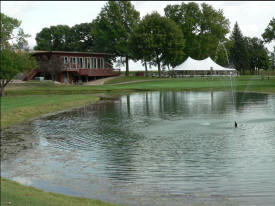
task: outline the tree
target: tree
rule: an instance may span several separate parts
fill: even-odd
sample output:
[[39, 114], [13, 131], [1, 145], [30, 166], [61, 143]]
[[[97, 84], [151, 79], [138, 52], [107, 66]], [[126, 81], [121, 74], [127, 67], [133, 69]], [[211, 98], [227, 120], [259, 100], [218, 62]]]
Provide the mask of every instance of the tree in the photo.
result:
[[130, 75], [129, 74], [129, 58], [132, 58], [131, 50], [129, 44], [130, 38], [135, 28], [138, 24], [139, 20], [139, 12], [135, 10], [133, 5], [128, 1], [109, 1], [102, 9], [100, 13], [94, 21], [94, 27], [92, 31], [92, 35], [94, 38], [94, 47], [97, 51], [110, 53], [117, 57], [125, 57], [126, 69], [126, 76]]
[[170, 18], [180, 26], [184, 36], [186, 40], [186, 45], [184, 49], [185, 54], [195, 59], [203, 59], [209, 56], [214, 58], [219, 42], [226, 40], [225, 36], [229, 31], [229, 20], [224, 17], [222, 9], [217, 11], [211, 6], [202, 2], [201, 6], [201, 10], [197, 3], [191, 2], [187, 4], [183, 2], [182, 4], [178, 5], [169, 5], [164, 9], [166, 17]]
[[170, 65], [175, 66], [181, 62], [183, 57], [184, 39], [181, 31], [179, 27], [171, 20], [165, 17], [160, 16], [157, 12], [151, 14], [144, 17], [135, 31], [132, 38], [132, 42], [133, 50], [137, 57], [142, 59], [146, 62], [148, 61], [153, 63], [158, 66], [158, 72], [160, 77], [160, 69], [161, 65]]
[[248, 53], [249, 65], [250, 73], [254, 73], [256, 67], [260, 69], [268, 69], [270, 64], [269, 60], [268, 51], [264, 46], [263, 42], [261, 39], [254, 37], [253, 38], [245, 37], [245, 40]]
[[215, 57], [212, 59], [216, 62], [221, 65], [225, 67], [230, 67], [231, 65], [230, 58], [229, 60], [230, 52], [231, 47], [232, 49], [233, 43], [231, 40], [227, 39], [223, 42], [219, 42], [221, 43], [217, 46], [216, 53]]
[[59, 50], [64, 51], [79, 51], [88, 52], [93, 50], [93, 38], [91, 34], [91, 31], [93, 27], [93, 23], [80, 23], [82, 24], [77, 24], [70, 28], [70, 27], [66, 25], [62, 25], [52, 26], [48, 28], [43, 28], [36, 36], [36, 40], [37, 44], [35, 47], [36, 50], [55, 51]]
[[21, 28], [20, 27], [18, 33], [16, 37], [16, 41], [17, 43], [13, 45], [14, 49], [24, 50], [28, 50], [29, 49], [28, 47], [28, 43], [26, 39], [27, 38], [31, 37], [31, 35], [24, 33], [23, 29]]
[[[30, 37], [30, 35], [24, 33], [23, 29], [21, 28], [20, 27], [21, 23], [22, 22], [17, 19], [10, 17], [2, 13], [1, 14], [1, 29], [0, 36], [1, 46], [1, 50], [11, 46], [10, 40], [11, 41], [15, 40], [16, 43], [13, 46], [14, 48], [21, 49], [27, 44], [26, 38]], [[17, 31], [17, 33], [14, 32]]]
[[151, 51], [147, 47], [146, 43], [146, 39], [145, 35], [140, 27], [141, 27], [141, 24], [139, 24], [135, 31], [132, 35], [130, 39], [130, 47], [133, 55], [132, 58], [135, 61], [141, 60], [143, 66], [145, 66], [145, 76], [147, 77], [148, 75], [147, 64], [151, 59]]
[[35, 68], [37, 64], [34, 58], [32, 58], [29, 54], [25, 52], [19, 51], [16, 52], [10, 49], [3, 49], [1, 52], [1, 63], [0, 80], [1, 92], [1, 96], [5, 96], [5, 88], [10, 81], [11, 81], [14, 76], [21, 72]]
[[[15, 18], [9, 17], [2, 13], [1, 14], [1, 65], [0, 78], [1, 96], [5, 96], [5, 88], [15, 75], [26, 70], [33, 69], [37, 64], [34, 58], [33, 58], [27, 53], [20, 50], [20, 43], [26, 43], [25, 37], [30, 35], [25, 34], [22, 28], [20, 28], [21, 22]], [[16, 44], [15, 42], [12, 46], [10, 42], [11, 41], [16, 39]], [[16, 29], [18, 29], [18, 33], [14, 34]]]
[[14, 39], [15, 37], [13, 33], [13, 31], [19, 27], [21, 23], [20, 21], [14, 18], [6, 16], [5, 14], [1, 13], [1, 30], [0, 34], [1, 46], [1, 50], [6, 48], [9, 44], [9, 40]]
[[270, 52], [270, 68], [273, 70], [275, 70], [275, 47], [273, 47], [273, 52]]
[[49, 28], [44, 28], [40, 31], [42, 32], [37, 33], [35, 40], [36, 40], [37, 44], [34, 48], [35, 50], [54, 51], [72, 51], [73, 49], [71, 46], [71, 40], [70, 42], [71, 35], [71, 31], [69, 26], [65, 25], [58, 25], [56, 26], [52, 26]]
[[184, 50], [184, 51], [187, 56], [185, 57], [190, 56], [194, 58], [198, 58], [199, 45], [198, 36], [197, 36], [199, 32], [199, 24], [201, 17], [201, 12], [198, 4], [193, 2], [187, 4], [183, 2], [181, 5], [169, 5], [164, 9], [166, 17], [170, 18], [171, 19], [179, 25], [183, 33], [184, 37], [186, 40], [186, 44]]
[[52, 56], [42, 55], [40, 59], [39, 60], [39, 65], [40, 71], [45, 72], [46, 72], [50, 73], [52, 80], [55, 81], [57, 80], [57, 76], [64, 68], [64, 61], [59, 57], [54, 55]]
[[93, 37], [91, 33], [91, 32], [93, 28], [93, 24], [91, 23], [80, 23], [82, 24], [77, 24], [72, 27], [71, 28], [70, 44], [70, 48], [75, 51], [77, 51], [88, 52], [93, 51]]
[[229, 20], [224, 17], [223, 15], [223, 11], [221, 10], [216, 11], [212, 6], [204, 3], [201, 4], [202, 8], [202, 12], [200, 24], [200, 31], [198, 35], [199, 37], [200, 53], [200, 58], [205, 58], [209, 56], [214, 57], [216, 49], [219, 43], [225, 40], [226, 40], [225, 35], [230, 31], [229, 28]]
[[266, 43], [268, 43], [272, 41], [273, 40], [275, 40], [275, 18], [272, 18], [272, 19], [269, 23], [266, 29], [265, 28], [265, 32], [262, 35], [263, 38]]
[[249, 68], [249, 58], [247, 49], [246, 45], [245, 40], [237, 23], [237, 21], [234, 26], [232, 34], [230, 38], [233, 42], [233, 45], [231, 49], [230, 50], [230, 59], [231, 61], [234, 65], [236, 69], [242, 73], [244, 73], [244, 70]]

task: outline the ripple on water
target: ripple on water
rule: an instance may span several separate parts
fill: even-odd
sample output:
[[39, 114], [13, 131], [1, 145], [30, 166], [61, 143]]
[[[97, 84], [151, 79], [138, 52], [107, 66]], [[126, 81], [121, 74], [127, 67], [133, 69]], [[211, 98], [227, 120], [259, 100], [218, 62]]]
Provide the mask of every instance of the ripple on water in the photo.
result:
[[[16, 159], [16, 167], [3, 161], [3, 171], [8, 170], [11, 177], [18, 174], [19, 179], [31, 174], [37, 179], [61, 186], [85, 196], [127, 205], [268, 205], [274, 201], [275, 187], [274, 173], [275, 169], [275, 112], [274, 107], [275, 99], [273, 95], [253, 94], [235, 94], [236, 104], [232, 105], [232, 92], [148, 92], [146, 93], [135, 93], [128, 96], [122, 96], [119, 101], [98, 104], [34, 121], [33, 131], [39, 139], [39, 145]], [[238, 121], [238, 128], [234, 128], [234, 121]], [[32, 160], [26, 164], [27, 159]]]

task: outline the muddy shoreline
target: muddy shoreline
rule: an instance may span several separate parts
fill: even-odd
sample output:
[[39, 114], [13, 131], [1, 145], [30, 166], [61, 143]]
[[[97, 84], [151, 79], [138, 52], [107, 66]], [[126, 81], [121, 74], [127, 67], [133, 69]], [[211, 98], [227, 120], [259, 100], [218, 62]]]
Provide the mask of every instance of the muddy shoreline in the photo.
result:
[[34, 147], [38, 142], [37, 138], [33, 135], [32, 126], [32, 121], [28, 121], [26, 122], [14, 125], [11, 126], [1, 130], [1, 160], [5, 160], [9, 158], [13, 158], [17, 156], [21, 152], [30, 148]]

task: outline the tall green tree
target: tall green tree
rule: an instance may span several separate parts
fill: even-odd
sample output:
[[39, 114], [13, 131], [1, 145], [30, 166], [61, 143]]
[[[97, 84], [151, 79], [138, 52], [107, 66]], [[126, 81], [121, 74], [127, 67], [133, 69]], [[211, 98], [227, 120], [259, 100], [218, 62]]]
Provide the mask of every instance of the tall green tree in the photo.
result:
[[1, 49], [2, 49], [6, 48], [9, 44], [9, 40], [11, 40], [15, 38], [14, 32], [13, 31], [19, 27], [21, 23], [20, 21], [14, 18], [8, 16], [2, 13], [1, 14], [1, 30], [0, 35], [1, 45]]
[[275, 45], [273, 48], [273, 50], [274, 51], [270, 52], [270, 69], [275, 70]]
[[147, 66], [151, 59], [151, 51], [146, 47], [148, 46], [147, 43], [146, 34], [144, 33], [144, 29], [142, 24], [139, 24], [139, 25], [135, 30], [133, 34], [131, 35], [130, 40], [130, 46], [132, 54], [132, 58], [135, 62], [136, 61], [140, 60], [145, 68], [145, 76], [148, 76], [148, 68]]
[[93, 51], [93, 38], [91, 32], [93, 27], [93, 23], [80, 23], [82, 24], [77, 24], [71, 27], [64, 25], [51, 26], [48, 28], [43, 28], [36, 36], [36, 40], [37, 44], [34, 49], [38, 50], [53, 51], [81, 51], [86, 52]]
[[186, 55], [196, 59], [198, 58], [199, 44], [198, 38], [199, 30], [199, 25], [201, 17], [201, 12], [198, 4], [193, 2], [187, 4], [183, 2], [182, 4], [178, 5], [170, 5], [166, 6], [164, 10], [165, 12], [166, 17], [170, 18], [171, 19], [179, 25], [183, 33], [184, 37], [186, 40], [186, 44], [184, 50], [184, 51]]
[[215, 57], [212, 59], [216, 62], [221, 65], [225, 67], [230, 67], [231, 65], [230, 58], [229, 60], [230, 52], [231, 47], [232, 49], [233, 43], [231, 40], [227, 39], [223, 42], [219, 42], [221, 43], [217, 46], [216, 51]]
[[198, 35], [199, 36], [200, 46], [200, 57], [203, 58], [210, 56], [214, 59], [215, 52], [219, 42], [224, 41], [226, 40], [225, 35], [230, 31], [229, 28], [229, 20], [224, 17], [223, 12], [224, 11], [220, 10], [216, 11], [212, 6], [205, 3], [201, 3], [202, 11], [200, 27], [200, 31]]
[[92, 36], [91, 32], [93, 28], [93, 24], [91, 23], [80, 23], [82, 24], [77, 24], [71, 27], [70, 38], [70, 48], [75, 51], [79, 51], [86, 52], [93, 51], [93, 36]]
[[135, 31], [131, 41], [135, 42], [132, 45], [134, 46], [133, 50], [139, 57], [145, 61], [151, 62], [158, 66], [158, 72], [160, 77], [160, 71], [161, 65], [168, 65], [175, 66], [182, 62], [184, 43], [184, 38], [182, 33], [179, 27], [173, 21], [168, 18], [160, 16], [157, 12], [151, 14], [144, 17]]
[[244, 74], [244, 71], [249, 68], [249, 56], [246, 45], [245, 39], [242, 34], [237, 22], [236, 22], [233, 29], [230, 39], [232, 40], [233, 44], [232, 48], [230, 50], [230, 59], [233, 64], [234, 64], [235, 68], [243, 74]]
[[199, 4], [193, 2], [187, 3], [184, 2], [179, 5], [169, 5], [164, 9], [166, 17], [170, 18], [174, 21], [180, 26], [184, 36], [186, 40], [186, 45], [184, 51], [187, 56], [190, 56], [195, 59], [202, 59], [210, 56], [214, 58], [219, 41], [225, 41], [225, 36], [229, 31], [229, 20], [223, 16], [223, 10], [215, 10], [212, 6], [205, 3], [202, 3], [200, 8]]
[[268, 43], [272, 41], [273, 40], [275, 40], [275, 18], [272, 18], [272, 21], [271, 19], [266, 29], [265, 28], [265, 32], [262, 35], [262, 36], [266, 43]]
[[[21, 28], [20, 27], [21, 23], [22, 22], [15, 18], [13, 18], [8, 16], [3, 13], [1, 13], [1, 30], [0, 35], [1, 49], [5, 49], [5, 48], [13, 46], [15, 48], [19, 49], [23, 49], [27, 44], [26, 38], [30, 37], [30, 35], [24, 33], [23, 29]], [[12, 45], [10, 44], [12, 44], [11, 41], [16, 42]]]
[[37, 44], [34, 48], [36, 50], [55, 51], [59, 50], [60, 51], [69, 51], [73, 50], [70, 39], [71, 37], [71, 31], [69, 26], [65, 25], [59, 25], [55, 26], [51, 26], [48, 28], [44, 28], [38, 33], [37, 34], [35, 39]]
[[100, 13], [97, 18], [93, 21], [94, 27], [92, 30], [92, 35], [94, 38], [94, 47], [97, 51], [110, 53], [117, 57], [125, 57], [126, 69], [126, 76], [130, 75], [129, 74], [129, 58], [132, 58], [131, 48], [130, 47], [130, 38], [138, 24], [140, 17], [139, 12], [135, 10], [134, 6], [128, 1], [109, 1], [102, 9]]
[[34, 69], [37, 65], [37, 63], [34, 58], [30, 56], [31, 55], [27, 53], [22, 51], [16, 51], [16, 52], [10, 49], [3, 49], [1, 52], [1, 65], [0, 78], [1, 96], [5, 96], [5, 88], [10, 81], [11, 81], [14, 76], [21, 72], [23, 72], [27, 70]]
[[[20, 43], [24, 43], [28, 41], [24, 38], [30, 35], [25, 34], [21, 27], [20, 29], [21, 21], [11, 17], [5, 15], [5, 14], [1, 13], [1, 60], [0, 81], [0, 85], [1, 91], [0, 95], [3, 96], [5, 95], [5, 88], [15, 75], [26, 70], [32, 69], [36, 67], [37, 63], [29, 54], [25, 52], [20, 50]], [[12, 40], [16, 40], [12, 46], [10, 42]], [[16, 34], [15, 30], [19, 30]]]
[[245, 40], [248, 53], [249, 61], [249, 65], [250, 73], [254, 73], [256, 67], [260, 69], [265, 69], [265, 70], [269, 68], [270, 63], [268, 54], [268, 50], [265, 48], [262, 40], [258, 38], [254, 37], [253, 38], [245, 37]]

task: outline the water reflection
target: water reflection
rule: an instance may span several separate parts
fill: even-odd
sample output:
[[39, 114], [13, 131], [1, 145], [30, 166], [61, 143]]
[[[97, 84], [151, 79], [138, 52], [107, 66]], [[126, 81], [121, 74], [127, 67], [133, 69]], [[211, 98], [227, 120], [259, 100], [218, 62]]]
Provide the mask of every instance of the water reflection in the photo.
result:
[[[172, 92], [143, 92], [122, 96], [119, 100], [103, 102], [76, 110], [34, 121], [33, 133], [40, 141], [39, 145], [20, 157], [2, 162], [3, 169], [9, 177], [31, 177], [67, 188], [85, 196], [127, 205], [237, 205], [270, 205], [274, 204], [275, 182], [274, 176], [275, 170], [275, 95], [239, 93], [233, 94], [236, 104], [232, 104], [232, 92]], [[234, 122], [237, 118], [239, 127], [235, 130]]]

